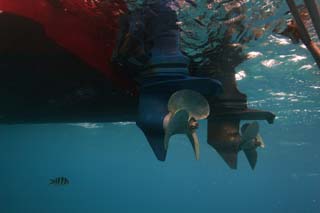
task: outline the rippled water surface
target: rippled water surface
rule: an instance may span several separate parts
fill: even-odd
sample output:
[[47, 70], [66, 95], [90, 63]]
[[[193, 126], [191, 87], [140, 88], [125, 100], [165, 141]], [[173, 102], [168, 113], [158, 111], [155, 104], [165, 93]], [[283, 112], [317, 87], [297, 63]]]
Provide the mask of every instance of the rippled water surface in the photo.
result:
[[[21, 125], [0, 125], [0, 213], [64, 213], [68, 212], [87, 213], [125, 212], [156, 213], [195, 212], [204, 213], [221, 212], [302, 213], [320, 213], [320, 142], [319, 138], [320, 126], [320, 73], [313, 59], [302, 44], [293, 44], [286, 38], [276, 35], [269, 35], [248, 44], [246, 51], [252, 58], [236, 67], [239, 89], [248, 95], [250, 107], [269, 110], [275, 113], [277, 117], [273, 126], [261, 121], [261, 133], [266, 145], [266, 149], [260, 149], [257, 167], [252, 172], [243, 153], [239, 153], [238, 170], [231, 170], [212, 148], [206, 142], [206, 122], [201, 122], [199, 131], [201, 159], [196, 161], [189, 143], [184, 136], [176, 136], [172, 139], [166, 162], [157, 161], [142, 133], [134, 124], [129, 122], [97, 124], [90, 123], [73, 124]], [[56, 187], [48, 185], [49, 179], [58, 176], [67, 176], [71, 182], [68, 186]]]

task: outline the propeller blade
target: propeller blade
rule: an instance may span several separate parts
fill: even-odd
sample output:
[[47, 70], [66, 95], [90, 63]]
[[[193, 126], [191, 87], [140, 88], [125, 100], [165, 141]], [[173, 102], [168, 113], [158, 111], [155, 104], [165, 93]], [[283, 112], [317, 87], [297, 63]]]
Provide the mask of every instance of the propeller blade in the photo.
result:
[[259, 130], [259, 126], [258, 122], [254, 121], [256, 122], [254, 122], [250, 124], [244, 124], [241, 129], [241, 133], [242, 133], [241, 139], [244, 143], [249, 142], [256, 138], [258, 134]]
[[168, 117], [163, 120], [167, 120], [167, 124], [164, 123], [165, 134], [164, 141], [164, 146], [166, 151], [168, 149], [170, 137], [176, 134], [185, 134], [188, 136], [190, 143], [191, 143], [197, 160], [199, 159], [199, 141], [196, 133], [194, 129], [191, 129], [189, 125], [190, 117], [189, 112], [183, 109], [178, 111], [172, 115], [168, 114], [169, 118]]
[[191, 131], [193, 132], [187, 134], [188, 137], [192, 145], [195, 155], [196, 160], [199, 160], [200, 156], [200, 149], [199, 140], [196, 132], [195, 131]]
[[189, 130], [188, 126], [189, 114], [186, 110], [179, 110], [179, 111], [173, 114], [169, 120], [167, 126], [165, 123], [164, 125], [165, 133], [164, 146], [167, 151], [168, 148], [169, 140], [172, 135], [179, 134], [186, 134]]
[[252, 169], [253, 171], [255, 167], [257, 162], [258, 155], [256, 149], [247, 149], [243, 150], [248, 161]]
[[260, 144], [261, 149], [262, 148], [265, 148], [265, 144], [263, 140], [261, 135], [259, 133], [257, 136], [257, 140]]
[[184, 109], [189, 112], [190, 116], [197, 120], [205, 119], [209, 116], [210, 110], [209, 104], [205, 97], [203, 96], [199, 93], [195, 91], [187, 89], [183, 89], [185, 90], [180, 90], [174, 93], [170, 98], [168, 102], [168, 111], [172, 112], [173, 113], [181, 109]]

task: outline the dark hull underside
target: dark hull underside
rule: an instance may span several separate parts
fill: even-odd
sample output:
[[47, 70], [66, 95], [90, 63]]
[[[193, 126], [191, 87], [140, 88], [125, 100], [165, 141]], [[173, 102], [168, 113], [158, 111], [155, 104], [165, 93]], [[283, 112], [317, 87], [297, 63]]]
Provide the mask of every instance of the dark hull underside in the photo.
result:
[[40, 123], [63, 122], [101, 122], [130, 121], [135, 120], [137, 113], [137, 97], [134, 97], [124, 91], [120, 90], [99, 71], [89, 66], [76, 57], [66, 51], [50, 39], [47, 38], [41, 26], [29, 20], [16, 16], [5, 14], [0, 15], [0, 76], [0, 95], [1, 99], [0, 110], [0, 123]]

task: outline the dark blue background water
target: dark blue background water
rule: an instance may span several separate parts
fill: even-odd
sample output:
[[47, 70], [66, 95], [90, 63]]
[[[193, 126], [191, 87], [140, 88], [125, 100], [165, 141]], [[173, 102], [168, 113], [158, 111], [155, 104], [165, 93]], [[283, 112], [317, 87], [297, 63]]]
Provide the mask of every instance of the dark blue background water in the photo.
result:
[[[259, 56], [240, 65], [237, 69], [240, 73], [238, 84], [241, 91], [247, 93], [250, 106], [273, 111], [278, 116], [274, 124], [270, 125], [265, 122], [260, 122], [262, 135], [267, 147], [259, 150], [258, 164], [255, 171], [251, 170], [243, 154], [239, 155], [238, 170], [231, 170], [211, 147], [206, 142], [206, 122], [201, 122], [201, 127], [198, 132], [200, 140], [201, 157], [199, 161], [195, 160], [191, 146], [184, 136], [173, 136], [166, 162], [158, 162], [154, 156], [141, 131], [133, 123], [17, 125], [0, 125], [0, 213], [64, 213], [68, 212], [85, 213], [128, 212], [132, 213], [221, 212], [299, 213], [303, 212], [312, 213], [320, 212], [320, 142], [319, 138], [320, 128], [320, 86], [319, 71], [307, 51], [298, 45], [293, 45], [283, 38], [269, 36], [251, 48], [259, 52]], [[70, 185], [60, 187], [48, 185], [49, 179], [58, 176], [69, 177]]]

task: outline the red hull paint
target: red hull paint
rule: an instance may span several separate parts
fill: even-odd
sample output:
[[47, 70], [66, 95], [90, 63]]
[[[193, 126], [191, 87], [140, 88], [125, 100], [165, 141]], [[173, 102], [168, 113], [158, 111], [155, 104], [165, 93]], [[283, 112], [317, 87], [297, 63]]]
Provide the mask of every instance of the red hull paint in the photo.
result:
[[52, 39], [58, 44], [73, 54], [77, 56], [91, 66], [105, 74], [107, 78], [112, 80], [117, 85], [125, 89], [133, 90], [135, 84], [125, 77], [118, 71], [113, 69], [110, 63], [113, 48], [115, 47], [117, 32], [119, 28], [118, 23], [118, 16], [127, 11], [125, 3], [121, 0], [103, 1], [96, 7], [87, 3], [83, 0], [66, 0], [54, 1], [59, 4], [53, 4], [54, 0], [0, 0], [0, 10], [6, 12], [32, 19], [34, 21], [40, 23], [43, 27], [48, 37]]

